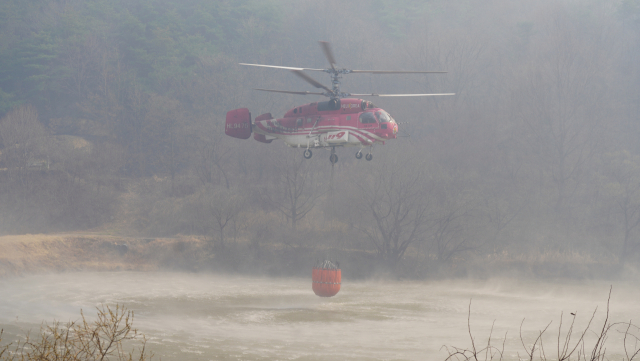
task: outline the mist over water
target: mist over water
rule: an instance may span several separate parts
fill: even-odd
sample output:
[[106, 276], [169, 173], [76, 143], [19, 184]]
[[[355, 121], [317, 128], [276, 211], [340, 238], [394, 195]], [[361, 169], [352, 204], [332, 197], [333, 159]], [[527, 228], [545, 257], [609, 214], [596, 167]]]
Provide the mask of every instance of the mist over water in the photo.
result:
[[[560, 313], [564, 311], [564, 323], [571, 319], [570, 312], [577, 312], [577, 328], [584, 327], [595, 308], [599, 309], [595, 319], [598, 328], [604, 319], [610, 283], [602, 281], [585, 281], [577, 283], [503, 280], [391, 281], [343, 282], [341, 293], [332, 298], [318, 298], [311, 290], [310, 279], [238, 277], [205, 274], [116, 272], [38, 275], [0, 280], [0, 326], [5, 329], [5, 342], [30, 329], [35, 333], [42, 322], [77, 320], [81, 308], [89, 318], [94, 316], [93, 308], [101, 304], [124, 304], [135, 312], [134, 326], [147, 336], [151, 350], [164, 360], [240, 359], [245, 360], [282, 359], [305, 360], [376, 360], [397, 359], [408, 360], [445, 359], [444, 344], [468, 348], [467, 314], [469, 303], [472, 299], [471, 328], [477, 343], [486, 343], [493, 322], [493, 343], [500, 344], [507, 331], [505, 359], [517, 359], [517, 352], [523, 354], [518, 334], [521, 321], [526, 318], [523, 328], [523, 338], [531, 343], [538, 332], [553, 320], [545, 345], [555, 351], [555, 339]], [[639, 315], [637, 304], [640, 291], [632, 282], [615, 282], [611, 302], [611, 321], [628, 321]], [[615, 332], [608, 343], [609, 354], [615, 353], [622, 336]]]

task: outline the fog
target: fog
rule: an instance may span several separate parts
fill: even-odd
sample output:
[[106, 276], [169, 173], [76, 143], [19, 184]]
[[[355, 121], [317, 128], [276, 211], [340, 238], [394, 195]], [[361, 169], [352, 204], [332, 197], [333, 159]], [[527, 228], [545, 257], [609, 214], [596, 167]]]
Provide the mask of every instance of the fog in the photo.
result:
[[[562, 259], [578, 264], [637, 264], [640, 216], [638, 139], [638, 5], [634, 2], [567, 1], [529, 2], [520, 1], [420, 2], [352, 2], [284, 1], [215, 3], [170, 1], [139, 4], [100, 2], [91, 7], [81, 1], [42, 1], [35, 7], [11, 0], [3, 6], [1, 46], [3, 50], [0, 113], [0, 235], [112, 228], [118, 234], [154, 237], [184, 235], [203, 237], [222, 250], [231, 245], [340, 248], [375, 253], [372, 267], [401, 268], [405, 257], [415, 259], [405, 274], [422, 276], [440, 272], [455, 260], [492, 257], [508, 262]], [[339, 65], [349, 68], [448, 71], [444, 74], [412, 75], [347, 74], [343, 78], [342, 90], [354, 92], [401, 93], [457, 93], [451, 97], [373, 99], [398, 120], [402, 137], [374, 147], [375, 162], [357, 161], [352, 148], [338, 149], [340, 162], [332, 169], [322, 150], [309, 161], [279, 141], [269, 144], [227, 137], [221, 132], [227, 110], [247, 106], [255, 115], [268, 112], [280, 117], [286, 110], [321, 98], [254, 91], [256, 87], [304, 91], [311, 86], [284, 70], [242, 67], [239, 62], [308, 67], [328, 66], [317, 40], [330, 41]], [[392, 215], [377, 223], [374, 214], [396, 207], [407, 214], [402, 223]], [[313, 75], [322, 83], [331, 80], [321, 73]], [[384, 197], [379, 189], [394, 189]]]
[[[127, 273], [117, 272], [32, 276], [0, 282], [0, 286], [9, 293], [0, 300], [0, 319], [9, 340], [31, 328], [37, 329], [41, 319], [77, 320], [79, 308], [90, 316], [93, 307], [102, 304], [126, 303], [135, 313], [135, 325], [147, 335], [149, 348], [166, 360], [226, 359], [261, 360], [265, 359], [374, 360], [396, 359], [405, 360], [446, 359], [447, 353], [443, 346], [471, 347], [467, 332], [468, 309], [471, 301], [470, 325], [477, 345], [485, 344], [493, 326], [493, 342], [501, 347], [504, 339], [504, 359], [513, 360], [525, 354], [520, 341], [520, 331], [525, 344], [533, 343], [539, 332], [552, 322], [549, 333], [543, 340], [549, 356], [554, 354], [557, 342], [557, 332], [562, 312], [564, 337], [575, 312], [576, 332], [583, 329], [596, 309], [593, 330], [598, 331], [604, 321], [610, 284], [603, 282], [564, 282], [556, 283], [533, 281], [523, 284], [510, 279], [440, 281], [424, 282], [411, 281], [397, 282], [382, 281], [344, 282], [342, 292], [333, 298], [318, 298], [310, 291], [310, 279], [236, 277], [181, 273]], [[610, 321], [626, 321], [637, 313], [638, 289], [628, 282], [615, 282], [612, 293]], [[620, 324], [607, 340], [607, 356], [616, 359], [625, 355], [622, 346], [624, 326]], [[587, 346], [595, 343], [594, 332], [586, 337]]]
[[[221, 332], [238, 341], [244, 332], [272, 358], [317, 354], [290, 340], [299, 327], [332, 336], [336, 352], [327, 358], [392, 357], [398, 347], [409, 350], [401, 358], [418, 359], [454, 342], [466, 348], [465, 319], [469, 298], [476, 306], [481, 338], [492, 318], [515, 338], [517, 323], [535, 309], [535, 323], [525, 325], [534, 334], [543, 324], [572, 309], [591, 310], [605, 302], [610, 284], [637, 273], [640, 257], [640, 8], [638, 0], [353, 1], [281, 0], [254, 1], [156, 0], [151, 1], [7, 0], [0, 3], [0, 276], [47, 271], [118, 270], [188, 271], [194, 274], [96, 274], [17, 279], [2, 279], [2, 326], [19, 316], [14, 327], [26, 327], [53, 318], [72, 319], [80, 307], [123, 302], [141, 313], [140, 324], [159, 344], [164, 332], [175, 336], [181, 348], [209, 352], [190, 342], [216, 342], [223, 355], [242, 355], [242, 345], [223, 347]], [[317, 41], [330, 41], [339, 69], [447, 71], [443, 74], [349, 74], [342, 76], [342, 91], [357, 93], [456, 93], [447, 97], [411, 98], [368, 98], [399, 122], [399, 138], [373, 147], [374, 160], [355, 159], [356, 148], [337, 148], [339, 162], [332, 167], [328, 152], [318, 149], [310, 160], [278, 139], [270, 144], [224, 136], [225, 112], [246, 106], [254, 117], [269, 112], [276, 118], [297, 106], [327, 99], [320, 97], [261, 92], [253, 88], [299, 91], [315, 91], [289, 70], [243, 67], [237, 63], [316, 68], [330, 67]], [[345, 284], [335, 300], [315, 299], [306, 283], [315, 260], [339, 260]], [[188, 323], [194, 316], [179, 311], [195, 298], [208, 300], [223, 296], [229, 281], [217, 274], [236, 278], [243, 288], [255, 289], [241, 312], [224, 303], [208, 310], [208, 301], [199, 301], [203, 314], [219, 323]], [[398, 333], [398, 345], [377, 336], [341, 339], [329, 331], [341, 324], [357, 335], [385, 319], [384, 327], [414, 330]], [[612, 299], [622, 320], [633, 318], [632, 295]], [[171, 295], [164, 312], [149, 310], [161, 288]], [[437, 339], [425, 327], [432, 321], [448, 334]], [[415, 300], [415, 309], [397, 311], [405, 296]], [[323, 72], [309, 75], [329, 87], [331, 78]], [[31, 235], [62, 235], [54, 243]], [[508, 297], [519, 297], [514, 308], [507, 311]], [[616, 292], [636, 292], [627, 282]], [[105, 276], [104, 288], [90, 286]], [[245, 292], [232, 287], [232, 300]], [[384, 296], [383, 306], [368, 304]], [[364, 345], [349, 353], [353, 343]], [[33, 281], [34, 290], [21, 285]]]

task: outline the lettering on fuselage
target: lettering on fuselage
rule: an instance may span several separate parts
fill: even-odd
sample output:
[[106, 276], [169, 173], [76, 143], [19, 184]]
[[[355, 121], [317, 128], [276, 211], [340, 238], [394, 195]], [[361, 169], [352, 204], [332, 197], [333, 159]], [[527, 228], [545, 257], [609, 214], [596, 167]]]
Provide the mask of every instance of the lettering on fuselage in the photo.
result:
[[249, 123], [229, 123], [225, 126], [228, 128], [233, 129], [245, 129], [249, 128]]
[[348, 131], [336, 131], [334, 132], [330, 132], [325, 135], [324, 134], [323, 141], [324, 141], [330, 144], [334, 144], [345, 143], [348, 141]]
[[341, 105], [342, 109], [360, 108], [360, 105], [356, 103], [346, 103], [348, 104], [343, 104]]

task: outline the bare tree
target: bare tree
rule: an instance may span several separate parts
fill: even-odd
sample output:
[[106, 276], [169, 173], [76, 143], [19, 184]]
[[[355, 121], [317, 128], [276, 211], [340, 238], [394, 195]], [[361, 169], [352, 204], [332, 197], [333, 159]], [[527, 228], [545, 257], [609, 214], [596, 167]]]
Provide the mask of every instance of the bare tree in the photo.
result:
[[296, 230], [299, 222], [316, 206], [316, 202], [324, 192], [316, 178], [317, 177], [312, 166], [312, 162], [304, 159], [301, 152], [290, 152], [280, 157], [276, 164], [276, 173], [275, 186], [271, 187], [265, 187], [262, 192], [263, 199], [269, 204], [277, 209], [281, 214], [285, 216], [294, 231]]
[[452, 261], [454, 257], [465, 252], [478, 249], [496, 235], [493, 228], [491, 216], [495, 217], [494, 210], [488, 209], [483, 203], [474, 181], [466, 179], [460, 174], [449, 172], [447, 169], [432, 167], [431, 188], [431, 205], [429, 215], [432, 225], [425, 235], [429, 251], [439, 262], [444, 263]]
[[230, 236], [237, 237], [239, 226], [239, 218], [246, 204], [245, 195], [235, 188], [227, 189], [223, 187], [209, 184], [202, 187], [196, 192], [185, 199], [177, 217], [181, 218], [181, 223], [186, 227], [189, 232], [210, 236], [213, 240], [214, 250], [221, 251], [225, 249], [227, 241]]
[[46, 130], [39, 121], [37, 111], [34, 106], [26, 105], [18, 107], [6, 115], [0, 122], [0, 140], [3, 147], [2, 155], [5, 163], [11, 172], [16, 172], [21, 173], [25, 171], [29, 162], [38, 160], [42, 157], [46, 157], [45, 141]]
[[471, 217], [467, 204], [457, 204], [453, 202], [437, 212], [434, 220], [434, 225], [433, 229], [430, 233], [431, 242], [429, 248], [433, 249], [438, 261], [443, 262], [451, 261], [454, 255], [474, 249], [477, 246], [469, 239], [465, 233], [465, 220]]
[[440, 263], [450, 262], [459, 254], [480, 248], [497, 237], [498, 233], [514, 218], [505, 214], [505, 210], [493, 204], [487, 203], [481, 196], [472, 179], [466, 179], [461, 174], [451, 173], [446, 169], [432, 162], [426, 161], [421, 155], [396, 157], [398, 153], [392, 151], [383, 155], [364, 178], [360, 172], [349, 180], [356, 189], [350, 197], [346, 197], [341, 212], [349, 211], [344, 217], [368, 238], [377, 251], [379, 257], [386, 265], [393, 267], [401, 260], [409, 248], [414, 246], [419, 250], [424, 249]]
[[191, 142], [190, 147], [193, 150], [191, 155], [193, 168], [196, 175], [202, 184], [217, 183], [221, 177], [224, 182], [226, 188], [230, 189], [230, 181], [227, 169], [232, 153], [232, 147], [224, 143], [228, 140], [220, 128], [216, 124], [221, 120], [208, 118], [203, 121], [198, 122], [193, 128], [189, 130]]
[[[430, 209], [430, 200], [431, 190], [428, 181], [428, 172], [423, 162], [418, 161], [417, 157], [396, 162], [390, 161], [392, 157], [384, 156], [364, 177], [361, 172], [350, 180], [356, 190], [347, 201], [352, 204], [350, 212], [345, 216], [350, 218], [353, 226], [365, 234], [375, 248], [379, 258], [383, 263], [392, 268], [400, 261], [409, 247], [414, 244], [425, 240], [425, 234], [432, 224]], [[347, 210], [348, 205], [342, 207]]]
[[233, 225], [234, 237], [237, 235], [237, 220], [238, 216], [243, 209], [244, 203], [242, 195], [237, 192], [231, 192], [228, 190], [218, 190], [212, 192], [207, 203], [209, 213], [214, 222], [212, 227], [212, 231], [217, 232], [217, 243], [218, 247], [224, 249], [225, 245], [225, 239], [229, 229], [229, 226]]
[[634, 232], [640, 224], [640, 156], [632, 155], [626, 151], [621, 152], [609, 153], [604, 156], [603, 163], [603, 174], [605, 191], [609, 198], [609, 204], [614, 206], [612, 214], [619, 216], [623, 234], [619, 257], [620, 262], [624, 262], [640, 249], [639, 235]]
[[0, 122], [0, 140], [2, 144], [2, 160], [7, 168], [10, 182], [6, 185], [12, 188], [5, 189], [6, 194], [10, 194], [18, 204], [12, 211], [14, 217], [23, 218], [27, 217], [29, 205], [38, 184], [39, 172], [35, 171], [48, 169], [50, 160], [47, 153], [47, 148], [48, 141], [45, 128], [38, 120], [38, 114], [35, 108], [29, 105], [23, 105], [8, 113]]
[[532, 156], [541, 176], [550, 180], [556, 191], [556, 207], [561, 207], [573, 196], [585, 177], [588, 163], [592, 162], [594, 154], [603, 148], [608, 129], [605, 125], [606, 113], [610, 108], [609, 90], [607, 82], [610, 78], [608, 74], [611, 67], [609, 54], [615, 41], [608, 32], [605, 24], [592, 24], [588, 31], [564, 9], [558, 7], [540, 15], [546, 17], [532, 39], [527, 62], [521, 67], [514, 70], [514, 75], [511, 104], [515, 118], [521, 122], [522, 130], [521, 138]]

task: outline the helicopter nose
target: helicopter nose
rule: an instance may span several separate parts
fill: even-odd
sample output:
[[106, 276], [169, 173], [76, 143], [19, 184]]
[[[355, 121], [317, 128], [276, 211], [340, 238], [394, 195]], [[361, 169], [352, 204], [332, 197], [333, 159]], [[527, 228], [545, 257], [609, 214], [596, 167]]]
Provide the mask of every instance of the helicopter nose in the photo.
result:
[[389, 122], [391, 123], [387, 123], [381, 124], [380, 128], [374, 131], [375, 134], [385, 139], [396, 139], [397, 137], [396, 135], [398, 131], [398, 127], [397, 123], [393, 122], [393, 123]]
[[398, 127], [397, 123], [392, 123], [387, 126], [387, 129], [384, 135], [387, 139], [396, 139], [397, 137]]

